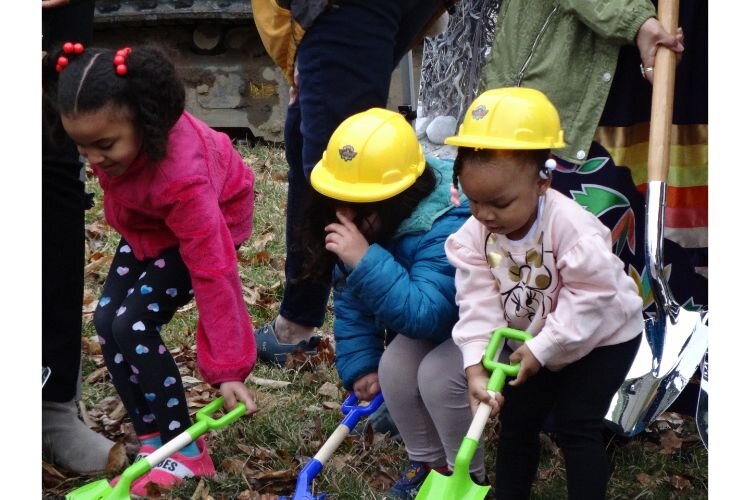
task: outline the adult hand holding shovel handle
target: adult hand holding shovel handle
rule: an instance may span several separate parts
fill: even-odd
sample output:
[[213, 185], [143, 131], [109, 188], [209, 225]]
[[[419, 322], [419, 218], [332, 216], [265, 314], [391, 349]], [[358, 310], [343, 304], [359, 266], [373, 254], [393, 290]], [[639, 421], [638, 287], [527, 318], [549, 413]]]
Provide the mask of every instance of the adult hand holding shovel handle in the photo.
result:
[[[477, 448], [479, 440], [493, 407], [481, 401], [469, 429], [460, 446], [455, 460], [453, 473], [449, 476], [444, 476], [434, 470], [430, 472], [420, 489], [416, 499], [423, 500], [455, 499], [472, 500], [484, 499], [490, 487], [479, 485], [473, 482], [469, 472], [469, 465]], [[520, 369], [520, 364], [511, 365], [498, 362], [497, 358], [505, 339], [514, 340], [524, 342], [532, 338], [528, 333], [510, 328], [501, 328], [494, 331], [483, 358], [483, 366], [491, 374], [486, 388], [492, 399], [503, 389], [507, 377], [515, 377]]]
[[199, 411], [196, 415], [196, 423], [174, 438], [166, 443], [149, 455], [133, 463], [123, 472], [119, 481], [113, 488], [105, 478], [78, 488], [65, 496], [66, 500], [125, 500], [130, 499], [130, 487], [133, 481], [142, 476], [165, 459], [197, 439], [209, 430], [217, 430], [222, 429], [237, 420], [246, 413], [246, 404], [240, 403], [230, 412], [218, 419], [211, 418], [213, 414], [223, 406], [224, 398], [219, 397]]

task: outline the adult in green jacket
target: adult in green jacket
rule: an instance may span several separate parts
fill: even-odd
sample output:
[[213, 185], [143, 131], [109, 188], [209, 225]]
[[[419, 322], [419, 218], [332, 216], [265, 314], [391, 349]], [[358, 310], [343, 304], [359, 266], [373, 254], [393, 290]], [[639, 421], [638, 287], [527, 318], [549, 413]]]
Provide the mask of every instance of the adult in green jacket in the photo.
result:
[[608, 96], [617, 65], [620, 48], [626, 45], [637, 45], [646, 77], [650, 80], [657, 46], [662, 45], [679, 53], [683, 51], [682, 35], [673, 36], [666, 32], [656, 17], [656, 12], [651, 0], [504, 0], [498, 15], [498, 25], [490, 57], [482, 75], [482, 86], [486, 89], [510, 86], [521, 86], [535, 88], [545, 93], [559, 111], [567, 147], [553, 151], [559, 157], [573, 163], [582, 163], [586, 158]]

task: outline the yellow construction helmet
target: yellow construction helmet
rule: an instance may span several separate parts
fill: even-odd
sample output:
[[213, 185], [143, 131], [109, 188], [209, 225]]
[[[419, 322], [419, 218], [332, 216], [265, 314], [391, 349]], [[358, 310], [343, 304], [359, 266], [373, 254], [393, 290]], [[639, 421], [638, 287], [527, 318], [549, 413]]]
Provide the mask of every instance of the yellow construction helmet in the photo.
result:
[[421, 147], [413, 129], [401, 114], [381, 108], [374, 108], [354, 115], [342, 122], [332, 134], [322, 158], [312, 170], [310, 180], [314, 189], [324, 195], [341, 201], [365, 203], [385, 200], [402, 192], [412, 185], [425, 169], [425, 160]]
[[457, 135], [446, 138], [445, 144], [484, 149], [495, 149], [524, 150], [560, 148], [565, 146], [559, 116], [555, 107], [543, 93], [532, 88], [508, 87], [486, 91], [476, 98], [469, 107]]

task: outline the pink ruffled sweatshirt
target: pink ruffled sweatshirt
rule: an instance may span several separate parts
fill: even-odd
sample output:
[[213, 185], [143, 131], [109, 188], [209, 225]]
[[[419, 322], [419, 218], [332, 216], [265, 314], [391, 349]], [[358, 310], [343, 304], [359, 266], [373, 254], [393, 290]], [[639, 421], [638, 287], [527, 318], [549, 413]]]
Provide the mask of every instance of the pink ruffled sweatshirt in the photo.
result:
[[[492, 332], [497, 328], [507, 326], [528, 332], [534, 337], [525, 343], [542, 365], [554, 371], [582, 358], [595, 348], [625, 342], [639, 335], [643, 328], [642, 301], [635, 283], [624, 271], [622, 261], [611, 252], [611, 232], [594, 216], [572, 200], [551, 188], [540, 199], [537, 221], [523, 239], [515, 241], [501, 235], [491, 233], [473, 216], [455, 233], [446, 240], [445, 248], [448, 259], [456, 268], [456, 300], [459, 307], [459, 319], [452, 331], [453, 339], [463, 353], [464, 368], [479, 363]], [[515, 350], [520, 344], [510, 341], [510, 346]]]
[[104, 192], [104, 211], [107, 222], [126, 239], [138, 260], [155, 258], [166, 248], [177, 246], [190, 274], [199, 315], [196, 333], [198, 369], [206, 382], [215, 385], [228, 381], [243, 381], [253, 369], [256, 359], [256, 346], [250, 318], [244, 303], [237, 262], [236, 248], [249, 237], [252, 231], [254, 175], [233, 147], [227, 135], [214, 130], [185, 111], [169, 133], [166, 157], [154, 163], [142, 152], [125, 173], [119, 176], [110, 176], [97, 167], [93, 167]]

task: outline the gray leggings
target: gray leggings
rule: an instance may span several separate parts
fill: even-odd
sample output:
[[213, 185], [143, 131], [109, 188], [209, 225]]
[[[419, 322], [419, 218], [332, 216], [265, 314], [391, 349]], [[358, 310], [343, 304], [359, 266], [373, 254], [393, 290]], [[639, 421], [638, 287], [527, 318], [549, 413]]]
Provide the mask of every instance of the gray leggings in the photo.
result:
[[[410, 460], [428, 463], [437, 466], [447, 463], [452, 468], [459, 446], [469, 427], [472, 419], [461, 353], [451, 338], [438, 345], [430, 341], [413, 339], [398, 334], [385, 350], [379, 365], [378, 376], [385, 402], [404, 442]], [[484, 448], [481, 440], [471, 463], [470, 471], [478, 477], [484, 477]]]

